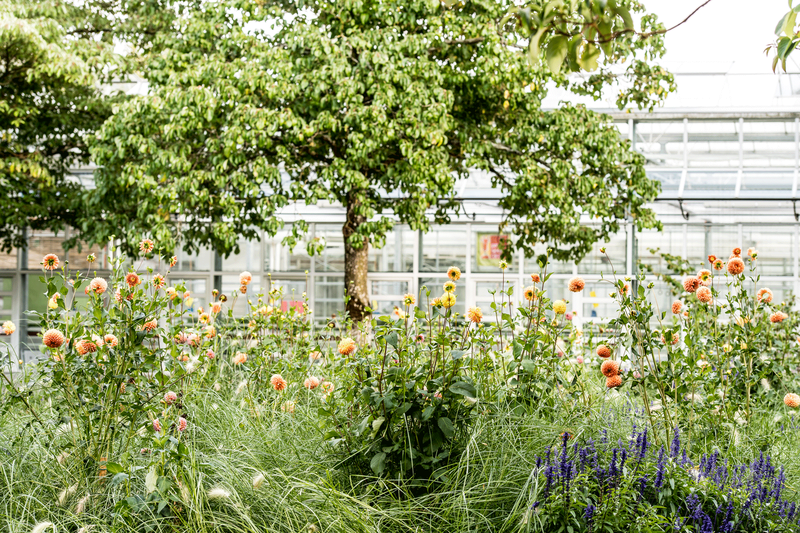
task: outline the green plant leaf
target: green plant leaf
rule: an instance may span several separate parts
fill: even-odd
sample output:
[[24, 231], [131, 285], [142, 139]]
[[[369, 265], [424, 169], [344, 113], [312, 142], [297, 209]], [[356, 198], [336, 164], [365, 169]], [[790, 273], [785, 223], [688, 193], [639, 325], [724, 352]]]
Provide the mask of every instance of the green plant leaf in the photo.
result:
[[110, 485], [113, 487], [125, 482], [127, 482], [129, 478], [128, 474], [123, 472], [117, 473], [119, 474], [114, 475], [111, 481]]
[[439, 427], [447, 438], [452, 438], [455, 434], [455, 429], [453, 423], [451, 419], [447, 417], [442, 417], [438, 419], [437, 423]]
[[598, 60], [600, 56], [600, 49], [596, 46], [592, 44], [586, 44], [582, 53], [578, 59], [578, 63], [582, 69], [590, 72], [596, 70], [598, 67]]
[[461, 381], [452, 384], [449, 388], [450, 392], [458, 395], [472, 397], [477, 397], [477, 392], [474, 386], [468, 383]]
[[545, 27], [540, 27], [533, 36], [530, 41], [529, 46], [529, 62], [533, 65], [539, 64], [540, 59], [540, 42], [543, 35], [544, 35], [547, 28]]
[[381, 475], [385, 469], [385, 465], [386, 453], [380, 452], [373, 456], [370, 462], [370, 466], [373, 471], [376, 475]]
[[563, 36], [555, 36], [547, 43], [546, 54], [546, 60], [549, 68], [554, 74], [559, 72], [562, 64], [568, 53], [568, 39]]
[[106, 463], [106, 468], [109, 474], [118, 474], [123, 472], [124, 470], [123, 466], [117, 463], [111, 462]]

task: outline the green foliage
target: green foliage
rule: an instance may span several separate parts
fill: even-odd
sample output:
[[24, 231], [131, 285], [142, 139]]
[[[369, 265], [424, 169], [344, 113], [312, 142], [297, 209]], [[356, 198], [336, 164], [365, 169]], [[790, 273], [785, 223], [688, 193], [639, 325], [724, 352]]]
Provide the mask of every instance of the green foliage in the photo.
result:
[[[607, 88], [616, 85], [620, 87], [616, 102], [620, 110], [631, 104], [651, 110], [676, 88], [673, 75], [654, 63], [664, 54], [664, 35], [667, 31], [654, 14], [647, 13], [643, 4], [634, 0], [591, 1], [564, 0], [532, 0], [513, 7], [499, 25], [500, 30], [510, 32], [508, 40], [514, 47], [519, 39], [527, 40], [526, 52], [531, 63], [536, 67], [544, 57], [547, 69], [555, 75], [560, 83], [578, 94], [586, 94], [598, 99]], [[571, 79], [562, 75], [581, 71], [594, 73], [584, 79]], [[620, 64], [629, 62], [624, 72], [620, 72]], [[634, 17], [640, 24], [636, 29]]]
[[[34, 313], [45, 338], [44, 357], [37, 365], [36, 372], [25, 371], [22, 383], [7, 382], [17, 398], [23, 399], [22, 391], [35, 387], [43, 387], [55, 400], [47, 418], [39, 415], [28, 402], [23, 402], [40, 424], [37, 428], [57, 440], [53, 441], [72, 455], [97, 465], [113, 455], [124, 456], [136, 434], [161, 415], [163, 425], [177, 424], [176, 416], [188, 416], [174, 408], [170, 412], [173, 420], [164, 420], [158, 409], [161, 396], [171, 388], [180, 388], [201, 365], [210, 361], [206, 354], [213, 336], [208, 329], [190, 333], [184, 332], [187, 300], [178, 298], [175, 288], [166, 294], [162, 289], [165, 278], [157, 274], [143, 284], [139, 277], [120, 268], [122, 261], [120, 257], [115, 263], [110, 282], [102, 278], [87, 278], [81, 271], [47, 274], [40, 279], [46, 288], [48, 307], [44, 313]], [[53, 424], [61, 425], [54, 432]], [[169, 341], [162, 344], [162, 336]], [[78, 298], [83, 293], [89, 298]]]
[[[209, 309], [199, 309], [183, 286], [163, 287], [153, 272], [127, 283], [127, 271], [115, 269], [108, 289], [81, 272], [47, 273], [42, 283], [50, 305], [39, 318], [42, 329], [59, 329], [71, 339], [62, 345], [43, 348], [46, 359], [17, 371], [11, 356], [0, 377], [5, 383], [0, 392], [0, 525], [16, 532], [50, 521], [68, 532], [90, 526], [104, 530], [181, 531], [252, 528], [273, 531], [375, 531], [388, 527], [393, 531], [481, 531], [661, 531], [681, 519], [684, 531], [702, 531], [706, 514], [718, 530], [733, 517], [741, 531], [791, 531], [783, 520], [795, 496], [790, 488], [799, 471], [797, 411], [779, 403], [783, 393], [797, 388], [796, 312], [778, 321], [787, 304], [752, 295], [760, 285], [753, 251], [749, 273], [706, 277], [712, 301], [701, 301], [695, 293], [681, 294], [681, 308], [689, 313], [669, 319], [650, 297], [644, 279], [606, 279], [620, 315], [599, 327], [573, 328], [566, 301], [550, 301], [546, 260], [528, 288], [517, 294], [505, 277], [486, 312], [471, 307], [463, 317], [453, 310], [458, 269], [451, 269], [441, 297], [405, 295], [402, 309], [355, 330], [347, 320], [314, 330], [302, 299], [271, 286], [256, 295], [247, 290], [251, 275], [241, 273], [242, 286], [228, 296], [213, 291]], [[594, 349], [598, 343], [610, 345], [621, 372], [622, 386], [605, 384]], [[250, 312], [239, 318], [232, 312], [245, 299]], [[572, 279], [567, 289], [583, 291], [584, 280]], [[674, 446], [674, 426], [682, 429], [682, 442]], [[597, 508], [590, 521], [585, 516], [589, 503]], [[774, 465], [786, 465], [786, 478]], [[94, 351], [79, 343], [95, 342]]]
[[[720, 262], [714, 266], [716, 274], [706, 268], [694, 274], [688, 262], [676, 256], [661, 254], [671, 271], [689, 275], [681, 281], [663, 274], [657, 275], [671, 284], [673, 294], [678, 298], [669, 309], [660, 309], [649, 293], [654, 284], [644, 285], [644, 274], [638, 277], [639, 291], [620, 297], [620, 314], [608, 323], [618, 333], [610, 343], [617, 352], [627, 358], [635, 371], [631, 390], [641, 396], [652, 419], [660, 419], [662, 428], [674, 428], [680, 420], [685, 420], [689, 434], [715, 432], [724, 427], [732, 429], [749, 421], [757, 398], [777, 403], [787, 393], [795, 390], [797, 383], [794, 371], [800, 352], [795, 331], [798, 318], [788, 302], [773, 302], [772, 292], [762, 285], [757, 270], [757, 251], [746, 258], [749, 271], [733, 274]], [[658, 393], [655, 401], [648, 395]], [[684, 283], [695, 280], [695, 286]], [[732, 255], [730, 260], [743, 260]], [[697, 296], [704, 290], [703, 300]]]
[[97, 82], [107, 81], [116, 59], [107, 43], [84, 38], [77, 29], [89, 15], [89, 9], [62, 2], [21, 2], [14, 0], [0, 2], [0, 42], [2, 67], [0, 77], [0, 185], [3, 192], [0, 202], [0, 249], [7, 250], [28, 246], [23, 232], [24, 228], [61, 230], [66, 225], [76, 225], [84, 215], [81, 184], [67, 178], [68, 169], [89, 163], [89, 153], [84, 137], [98, 128], [111, 113], [111, 106], [121, 99], [115, 95], [104, 95]]
[[798, 28], [797, 14], [800, 12], [800, 5], [794, 6], [794, 0], [788, 0], [790, 10], [781, 17], [776, 26], [775, 31], [777, 38], [775, 42], [771, 44], [764, 50], [767, 55], [774, 49], [774, 54], [772, 62], [772, 69], [775, 73], [779, 61], [784, 72], [786, 72], [786, 61], [800, 43], [800, 28]]

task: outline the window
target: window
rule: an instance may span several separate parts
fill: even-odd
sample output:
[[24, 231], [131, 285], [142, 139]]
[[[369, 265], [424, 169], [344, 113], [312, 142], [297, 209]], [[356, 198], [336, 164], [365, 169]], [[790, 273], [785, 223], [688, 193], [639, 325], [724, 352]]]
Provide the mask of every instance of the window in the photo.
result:
[[[605, 242], [599, 242], [594, 245], [591, 252], [578, 263], [577, 267], [580, 274], [598, 274], [602, 273], [607, 276], [614, 271], [619, 275], [625, 275], [627, 267], [627, 236], [624, 228], [616, 234], [612, 236]], [[605, 248], [606, 252], [602, 253], [600, 248]]]
[[262, 243], [256, 239], [249, 241], [241, 237], [238, 242], [240, 249], [239, 254], [232, 254], [226, 258], [222, 257], [222, 270], [228, 272], [259, 271], [262, 264]]
[[437, 227], [426, 233], [420, 233], [419, 239], [420, 243], [420, 263], [419, 272], [444, 273], [452, 266], [459, 267], [462, 271], [466, 270], [467, 240], [467, 226], [454, 226], [450, 227]]
[[[534, 248], [534, 256], [524, 258], [524, 269], [526, 276], [535, 273], [539, 273], [544, 271], [539, 264], [539, 257], [547, 254], [548, 245], [540, 244]], [[546, 266], [546, 272], [556, 274], [572, 274], [574, 265], [573, 261], [560, 261], [551, 258]]]
[[757, 262], [757, 273], [763, 276], [792, 276], [797, 248], [793, 246], [794, 238], [794, 227], [756, 227], [744, 228], [742, 242], [743, 258], [748, 248], [753, 247], [759, 252]]
[[344, 262], [345, 258], [344, 243], [341, 227], [332, 225], [320, 225], [318, 224], [315, 229], [315, 239], [319, 242], [325, 242], [325, 250], [319, 255], [314, 256], [315, 266], [317, 272], [344, 272]]
[[401, 227], [397, 227], [386, 235], [385, 243], [383, 247], [379, 249], [374, 246], [370, 246], [368, 252], [368, 272], [409, 272], [413, 270], [413, 258], [415, 242], [417, 238], [417, 232], [412, 232], [408, 228]]
[[314, 281], [315, 287], [314, 314], [317, 320], [326, 320], [334, 316], [339, 316], [343, 314], [344, 308], [344, 280], [343, 276], [338, 276], [327, 275], [323, 276], [317, 276]]
[[28, 242], [28, 263], [27, 268], [33, 270], [42, 270], [41, 262], [44, 256], [51, 253], [56, 254], [60, 260], [59, 268], [63, 266], [66, 255], [63, 245], [65, 238], [64, 234], [58, 235], [51, 232], [37, 231], [33, 231], [29, 237]]
[[297, 243], [295, 247], [291, 250], [282, 244], [283, 239], [291, 232], [287, 231], [280, 231], [273, 237], [267, 237], [264, 242], [265, 253], [264, 268], [265, 272], [304, 272], [311, 269], [311, 258], [308, 254], [307, 249], [307, 245], [310, 239], [308, 236]]

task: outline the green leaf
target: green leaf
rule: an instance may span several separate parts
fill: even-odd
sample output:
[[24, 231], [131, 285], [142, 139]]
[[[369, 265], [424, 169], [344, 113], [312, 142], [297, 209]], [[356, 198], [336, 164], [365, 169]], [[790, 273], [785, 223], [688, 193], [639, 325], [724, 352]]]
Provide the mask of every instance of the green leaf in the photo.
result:
[[560, 72], [561, 66], [568, 52], [568, 41], [567, 37], [561, 36], [554, 37], [548, 42], [546, 52], [546, 59], [549, 68], [554, 74]]
[[454, 383], [449, 387], [449, 391], [455, 394], [463, 396], [472, 397], [477, 397], [477, 391], [473, 385], [465, 382], [460, 381]]
[[784, 27], [787, 18], [789, 14], [790, 13], [785, 13], [779, 20], [775, 28], [774, 34], [779, 35], [780, 35]]
[[172, 485], [171, 479], [166, 476], [159, 476], [157, 483], [157, 489], [159, 493], [165, 495], [169, 489]]
[[791, 38], [787, 37], [781, 37], [778, 41], [777, 52], [777, 56], [782, 59], [786, 59], [791, 51], [793, 42]]
[[396, 349], [397, 349], [398, 345], [398, 335], [396, 331], [392, 331], [387, 335], [385, 337], [386, 342], [391, 346]]
[[120, 464], [112, 462], [109, 462], [106, 464], [106, 468], [109, 474], [118, 474], [124, 471], [124, 468]]
[[370, 462], [370, 466], [373, 471], [376, 475], [381, 475], [385, 469], [385, 465], [386, 453], [380, 452], [373, 456]]
[[437, 423], [439, 427], [447, 438], [452, 438], [455, 434], [455, 429], [453, 423], [451, 419], [447, 417], [442, 417], [438, 419]]
[[546, 30], [546, 27], [540, 27], [531, 39], [529, 45], [529, 61], [531, 65], [537, 65], [540, 60], [540, 41]]
[[797, 15], [797, 12], [792, 11], [787, 15], [783, 30], [786, 35], [790, 37], [794, 35], [794, 28]]
[[629, 12], [625, 7], [617, 5], [614, 9], [617, 15], [619, 15], [623, 20], [626, 30], [634, 30], [634, 25], [633, 20]]
[[598, 60], [600, 56], [600, 49], [596, 46], [592, 44], [587, 44], [584, 48], [582, 53], [578, 60], [578, 63], [582, 69], [590, 72], [596, 70], [598, 67]]

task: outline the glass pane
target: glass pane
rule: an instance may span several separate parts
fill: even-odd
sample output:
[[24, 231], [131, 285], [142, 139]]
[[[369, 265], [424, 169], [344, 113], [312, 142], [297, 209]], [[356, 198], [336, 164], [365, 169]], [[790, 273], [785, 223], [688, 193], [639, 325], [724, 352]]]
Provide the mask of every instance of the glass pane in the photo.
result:
[[[498, 234], [497, 230], [485, 229], [477, 229], [473, 231], [473, 261], [472, 268], [474, 272], [484, 272], [495, 273], [499, 272], [500, 257], [504, 247], [510, 245], [509, 235], [503, 234]], [[518, 272], [518, 263], [515, 256], [509, 263], [508, 271], [513, 272]]]
[[0, 295], [0, 311], [8, 311], [10, 312], [12, 304], [12, 299], [10, 295]]
[[284, 280], [267, 278], [264, 282], [264, 292], [268, 294], [272, 290], [277, 290], [280, 295], [277, 302], [272, 304], [284, 311], [288, 311], [289, 307], [295, 307], [298, 311], [302, 311], [305, 300], [306, 288], [306, 280]]
[[[686, 255], [684, 259], [688, 260], [693, 268], [700, 269], [707, 265], [707, 259], [709, 254], [714, 252], [710, 251], [714, 245], [712, 239], [716, 238], [717, 246], [727, 248], [731, 235], [721, 233], [715, 236], [712, 234], [710, 227], [694, 226], [691, 225], [687, 227], [685, 235], [686, 247]], [[733, 249], [732, 245], [727, 249]]]
[[369, 292], [370, 296], [394, 296], [399, 295], [401, 296], [409, 292], [409, 283], [406, 281], [371, 280], [369, 286], [370, 287]]
[[27, 268], [33, 270], [42, 270], [41, 262], [44, 256], [51, 253], [55, 254], [59, 257], [60, 263], [59, 268], [63, 265], [66, 255], [62, 245], [65, 239], [63, 233], [57, 236], [50, 232], [38, 231], [31, 234], [28, 241], [28, 263]]
[[[543, 271], [539, 264], [539, 256], [547, 254], [548, 245], [543, 244], [535, 246], [533, 256], [525, 258], [524, 262], [525, 268], [525, 274], [528, 275], [535, 273], [540, 273]], [[574, 263], [571, 261], [561, 261], [550, 259], [546, 267], [547, 273], [560, 274], [572, 274]]]
[[[675, 273], [670, 267], [667, 261], [661, 257], [661, 253], [677, 256], [682, 258], [685, 253], [684, 247], [685, 243], [684, 225], [664, 225], [663, 231], [651, 230], [637, 231], [636, 237], [638, 260], [641, 264], [648, 266], [656, 273]], [[641, 270], [647, 272], [647, 267]]]
[[262, 264], [262, 258], [261, 251], [262, 249], [261, 242], [256, 240], [249, 241], [241, 237], [238, 242], [240, 249], [239, 254], [232, 254], [226, 258], [222, 257], [222, 270], [231, 272], [254, 271], [258, 272]]
[[[558, 277], [552, 277], [545, 283], [545, 297], [553, 301], [563, 299], [567, 301], [567, 310], [572, 313], [575, 306], [574, 302], [576, 299], [576, 295], [568, 291], [567, 287], [568, 283], [569, 277], [560, 276]], [[516, 295], [516, 300], [522, 305], [527, 305], [527, 301], [525, 301], [522, 292]], [[525, 279], [526, 286], [530, 285], [530, 279]]]
[[[177, 277], [170, 277], [167, 284], [177, 288], [180, 284], [191, 293], [189, 299], [183, 299], [186, 305], [185, 309], [191, 312], [195, 312], [198, 308], [207, 306], [208, 299], [207, 290], [207, 280], [202, 278], [200, 279], [189, 279]], [[225, 291], [229, 298], [232, 291]], [[236, 285], [238, 289], [238, 275], [236, 278]], [[224, 277], [223, 278], [223, 288], [225, 288]]]
[[284, 299], [297, 300], [302, 300], [303, 296], [307, 289], [305, 280], [292, 280], [268, 278], [264, 281], [265, 290], [268, 291], [275, 289], [280, 290]]
[[[77, 247], [69, 250], [68, 255], [69, 264], [71, 269], [79, 269], [91, 272], [101, 270], [110, 270], [110, 265], [108, 264], [107, 251], [107, 246], [102, 248], [96, 245], [90, 247], [84, 242], [80, 242], [80, 252]], [[87, 260], [88, 255], [93, 253], [97, 256], [93, 264]]]
[[36, 311], [42, 313], [46, 312], [48, 300], [46, 293], [47, 289], [47, 285], [42, 283], [37, 275], [31, 275], [27, 276], [28, 294], [27, 302], [28, 306], [28, 310]]
[[459, 267], [463, 272], [466, 268], [467, 236], [467, 226], [454, 226], [452, 227], [437, 227], [426, 233], [422, 233], [419, 238], [421, 243], [419, 272], [427, 272], [444, 273], [452, 266]]
[[374, 300], [371, 301], [371, 307], [373, 310], [373, 317], [388, 316], [392, 318], [398, 318], [396, 312], [399, 312], [404, 309], [403, 303], [399, 300], [382, 300], [378, 301]]
[[[762, 279], [759, 283], [758, 287], [768, 287], [774, 294], [773, 304], [781, 304], [791, 302], [792, 298], [797, 296], [794, 292], [794, 287], [792, 282], [785, 282], [771, 281]], [[751, 294], [756, 290], [752, 288]]]
[[[429, 305], [433, 298], [440, 297], [443, 293], [443, 284], [449, 280], [445, 277], [439, 278], [419, 278], [420, 295], [417, 304], [424, 309], [424, 306]], [[455, 292], [457, 298], [456, 303], [453, 307], [453, 311], [464, 315], [466, 308], [466, 288], [466, 281], [463, 276], [457, 283], [457, 288]], [[422, 287], [427, 287], [431, 293], [429, 298], [426, 297]]]
[[12, 290], [13, 284], [13, 278], [9, 277], [3, 277], [5, 278], [0, 278], [0, 292], [9, 292]]
[[0, 270], [13, 270], [17, 269], [17, 250], [15, 249], [10, 252], [11, 253], [0, 252]]
[[369, 247], [368, 271], [373, 272], [409, 272], [413, 270], [413, 257], [415, 241], [417, 238], [417, 232], [413, 232], [406, 228], [400, 227], [396, 227], [394, 230], [386, 235], [385, 243], [383, 247], [379, 249], [374, 246]]
[[209, 271], [211, 268], [213, 260], [213, 253], [208, 248], [203, 248], [196, 254], [190, 254], [184, 250], [177, 251], [178, 262], [174, 270], [185, 271]]
[[264, 268], [265, 272], [304, 272], [310, 270], [311, 266], [311, 258], [308, 254], [307, 249], [307, 244], [309, 239], [303, 239], [290, 251], [288, 247], [282, 245], [282, 241], [289, 233], [289, 231], [280, 231], [273, 237], [267, 237], [264, 242], [265, 255]]
[[739, 239], [739, 234], [737, 225], [719, 226], [707, 227], [706, 230], [710, 236], [708, 239], [709, 243], [704, 254], [703, 263], [708, 269], [708, 263], [707, 259], [708, 255], [713, 254], [727, 262], [728, 258], [731, 254], [734, 248], [741, 246]]
[[[576, 302], [580, 298], [581, 303], [579, 316], [584, 321], [599, 321], [612, 318], [618, 314], [619, 304], [611, 297], [611, 293], [615, 290], [613, 284], [605, 281], [599, 281], [595, 282], [587, 282], [584, 290], [580, 296], [574, 294], [572, 297]], [[606, 279], [613, 282], [613, 277], [609, 276]]]
[[[627, 248], [627, 236], [624, 230], [613, 236], [606, 242], [599, 242], [595, 244], [592, 250], [582, 261], [578, 263], [578, 272], [584, 274], [598, 274], [602, 273], [608, 275], [615, 271], [619, 274], [623, 274], [626, 272]], [[605, 255], [599, 251], [604, 247], [606, 251]]]
[[[484, 320], [494, 322], [496, 319], [495, 311], [492, 310], [491, 303], [496, 303], [498, 315], [501, 308], [507, 312], [512, 305], [515, 310], [520, 304], [522, 289], [515, 283], [516, 279], [511, 280], [505, 279], [505, 286], [500, 279], [489, 281], [481, 281], [475, 283], [475, 291], [474, 299], [475, 305], [481, 308], [484, 315]], [[498, 292], [502, 289], [507, 290], [513, 286], [514, 292], [510, 299], [507, 295], [502, 295]], [[494, 291], [494, 295], [489, 292]], [[505, 303], [504, 308], [501, 303]]]
[[322, 254], [314, 257], [317, 272], [344, 272], [344, 245], [341, 227], [329, 225], [317, 225], [315, 231], [315, 238], [324, 242], [326, 247]]
[[762, 275], [785, 276], [792, 276], [796, 249], [793, 245], [794, 237], [794, 228], [788, 228], [761, 226], [762, 227], [743, 228], [743, 257], [749, 247], [753, 247], [758, 251], [757, 272]]
[[318, 320], [326, 320], [335, 316], [341, 315], [344, 309], [344, 278], [341, 276], [318, 276], [315, 280], [315, 300], [313, 303], [314, 314]]

